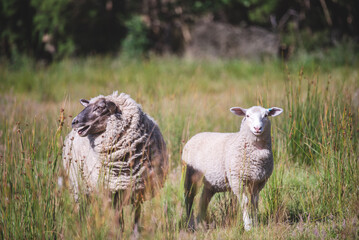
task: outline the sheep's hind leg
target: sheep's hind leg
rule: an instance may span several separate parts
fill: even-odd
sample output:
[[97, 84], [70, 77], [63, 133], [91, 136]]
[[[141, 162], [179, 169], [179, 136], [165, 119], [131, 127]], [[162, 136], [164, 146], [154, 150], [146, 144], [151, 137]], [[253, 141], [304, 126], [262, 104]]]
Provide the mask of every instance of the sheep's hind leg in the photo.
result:
[[195, 174], [196, 176], [197, 172], [193, 167], [187, 165], [184, 186], [184, 191], [185, 191], [184, 195], [186, 208], [187, 220], [187, 227], [192, 230], [194, 230], [195, 229], [193, 215], [193, 204], [194, 198], [197, 193], [197, 184]]

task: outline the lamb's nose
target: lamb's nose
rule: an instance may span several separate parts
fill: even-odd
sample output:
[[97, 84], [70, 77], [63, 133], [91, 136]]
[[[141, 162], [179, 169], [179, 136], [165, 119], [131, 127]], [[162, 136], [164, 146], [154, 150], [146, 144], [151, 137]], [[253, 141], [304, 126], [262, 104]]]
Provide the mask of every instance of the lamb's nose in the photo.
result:
[[262, 127], [254, 127], [254, 129], [258, 132], [262, 131]]

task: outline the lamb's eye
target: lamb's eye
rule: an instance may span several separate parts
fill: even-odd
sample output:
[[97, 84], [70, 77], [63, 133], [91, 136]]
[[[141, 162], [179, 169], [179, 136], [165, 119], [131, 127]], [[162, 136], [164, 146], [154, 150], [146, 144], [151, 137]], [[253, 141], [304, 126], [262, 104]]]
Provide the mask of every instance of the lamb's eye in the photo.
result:
[[267, 115], [266, 113], [264, 117], [268, 117], [268, 113]]
[[249, 115], [247, 113], [246, 117], [249, 118]]

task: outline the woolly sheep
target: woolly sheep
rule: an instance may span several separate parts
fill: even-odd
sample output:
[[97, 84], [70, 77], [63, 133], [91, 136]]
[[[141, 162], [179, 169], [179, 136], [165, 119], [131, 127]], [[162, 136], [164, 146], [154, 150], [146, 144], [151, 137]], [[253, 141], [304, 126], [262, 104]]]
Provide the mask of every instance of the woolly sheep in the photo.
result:
[[[87, 194], [96, 190], [101, 184], [115, 195], [114, 203], [116, 207], [121, 196], [123, 204], [133, 203], [135, 207], [135, 217], [134, 232], [137, 232], [141, 209], [141, 204], [144, 199], [152, 196], [163, 184], [168, 165], [166, 146], [159, 128], [155, 121], [142, 111], [141, 107], [127, 94], [115, 92], [111, 95], [105, 96], [100, 95], [90, 100], [79, 100], [86, 108], [74, 118], [72, 124], [73, 129], [65, 139], [63, 151], [63, 165], [68, 172], [71, 188], [77, 201], [81, 186]], [[121, 215], [120, 222], [124, 220]]]
[[273, 171], [273, 159], [271, 143], [271, 125], [268, 116], [276, 116], [282, 113], [283, 109], [275, 107], [267, 109], [259, 106], [255, 106], [248, 109], [237, 107], [230, 108], [230, 112], [240, 116], [244, 116], [241, 126], [240, 131], [236, 133], [222, 133], [208, 132], [200, 133], [192, 137], [186, 144], [183, 150], [182, 159], [187, 167], [184, 186], [185, 190], [185, 201], [189, 227], [194, 229], [194, 221], [192, 211], [193, 200], [201, 183], [204, 185], [202, 194], [200, 200], [200, 205], [198, 221], [204, 220], [206, 216], [207, 207], [213, 195], [218, 192], [223, 192], [232, 190], [241, 202], [243, 210], [243, 218], [245, 230], [250, 230], [252, 226], [252, 217], [257, 223], [257, 210], [259, 193], [264, 186]]

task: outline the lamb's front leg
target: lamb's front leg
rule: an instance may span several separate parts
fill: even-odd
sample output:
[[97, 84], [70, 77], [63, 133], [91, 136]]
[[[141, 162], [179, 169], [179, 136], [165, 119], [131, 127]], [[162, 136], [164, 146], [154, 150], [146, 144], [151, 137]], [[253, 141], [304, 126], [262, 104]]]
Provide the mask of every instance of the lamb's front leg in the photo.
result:
[[257, 217], [258, 208], [259, 192], [257, 192], [252, 194], [251, 195], [251, 215], [253, 219], [253, 225], [256, 226], [258, 225], [258, 215]]
[[263, 181], [258, 183], [251, 185], [253, 186], [249, 186], [249, 189], [251, 197], [251, 215], [253, 219], [254, 223], [253, 221], [254, 226], [257, 226], [258, 224], [258, 210], [259, 194], [261, 190], [262, 190], [266, 183], [266, 181]]
[[243, 190], [241, 202], [241, 205], [243, 213], [244, 228], [247, 232], [248, 231], [252, 228], [252, 220], [250, 215], [251, 209], [249, 198], [250, 195], [244, 190]]
[[[248, 193], [246, 188], [241, 180], [237, 181], [232, 181], [230, 185], [233, 192], [237, 197], [240, 203], [241, 203], [241, 207], [243, 212], [244, 230], [249, 231], [252, 227], [252, 219], [251, 219], [249, 214], [250, 210], [250, 202], [249, 198], [250, 194]], [[241, 178], [236, 178], [239, 179]]]

